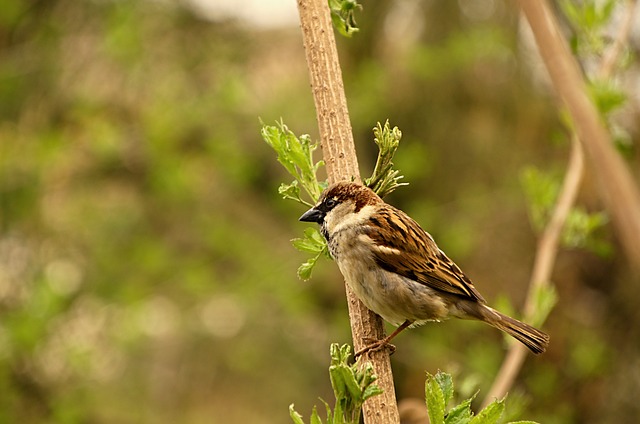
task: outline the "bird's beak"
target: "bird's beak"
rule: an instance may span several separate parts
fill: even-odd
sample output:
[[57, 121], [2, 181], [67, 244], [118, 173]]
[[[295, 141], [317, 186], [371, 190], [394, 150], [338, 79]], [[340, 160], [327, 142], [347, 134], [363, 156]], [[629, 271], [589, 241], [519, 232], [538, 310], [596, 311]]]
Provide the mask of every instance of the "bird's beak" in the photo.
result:
[[325, 215], [325, 213], [320, 210], [313, 208], [312, 208], [305, 212], [299, 219], [299, 221], [308, 222], [313, 222], [321, 224], [323, 222]]

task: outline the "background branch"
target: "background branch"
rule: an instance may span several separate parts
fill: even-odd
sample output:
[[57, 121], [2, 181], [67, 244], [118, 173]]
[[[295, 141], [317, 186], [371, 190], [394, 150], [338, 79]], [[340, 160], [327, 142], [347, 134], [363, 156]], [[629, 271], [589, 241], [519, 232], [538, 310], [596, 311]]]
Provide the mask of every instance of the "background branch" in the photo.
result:
[[[330, 183], [342, 180], [354, 179], [360, 182], [360, 176], [344, 90], [329, 8], [326, 0], [298, 0], [298, 7], [305, 51], [317, 116], [323, 154]], [[365, 423], [399, 423], [399, 418], [388, 350], [382, 350], [369, 356], [378, 377], [377, 384], [384, 392], [380, 395], [372, 397], [363, 404], [363, 414]], [[349, 287], [345, 283], [354, 347], [356, 351], [364, 347], [363, 338], [379, 339], [384, 337], [384, 328], [381, 318], [366, 308], [355, 296]]]
[[[524, 315], [526, 319], [531, 318], [535, 311], [535, 295], [540, 287], [549, 285], [564, 225], [575, 201], [584, 173], [584, 164], [583, 153], [579, 138], [575, 132], [572, 137], [572, 148], [565, 178], [552, 215], [539, 240], [532, 272], [529, 284], [529, 289], [524, 308]], [[524, 362], [527, 352], [523, 345], [513, 344], [509, 350], [504, 360], [493, 384], [483, 402], [486, 407], [493, 399], [503, 397], [512, 386]], [[605, 79], [610, 77], [617, 61], [628, 39], [632, 25], [636, 2], [631, 0], [627, 4], [625, 17], [612, 46], [606, 54], [597, 72], [597, 77]]]
[[612, 224], [630, 264], [636, 268], [640, 268], [640, 200], [640, 194], [624, 161], [616, 151], [612, 140], [587, 92], [587, 88], [582, 73], [565, 40], [561, 33], [557, 22], [546, 1], [536, 1], [520, 0], [520, 6], [532, 30], [537, 46], [555, 89], [571, 116], [575, 130], [589, 160], [590, 168], [597, 180], [599, 193], [612, 219]]
[[[572, 149], [567, 170], [559, 197], [550, 220], [539, 240], [532, 272], [529, 284], [529, 289], [524, 308], [524, 314], [525, 320], [529, 320], [535, 311], [535, 304], [536, 294], [541, 287], [548, 286], [557, 255], [561, 235], [564, 224], [575, 201], [582, 180], [584, 169], [583, 153], [579, 142], [575, 135], [572, 140]], [[497, 399], [504, 397], [512, 386], [521, 368], [528, 351], [522, 344], [512, 344], [503, 362], [491, 388], [483, 400], [483, 407]]]

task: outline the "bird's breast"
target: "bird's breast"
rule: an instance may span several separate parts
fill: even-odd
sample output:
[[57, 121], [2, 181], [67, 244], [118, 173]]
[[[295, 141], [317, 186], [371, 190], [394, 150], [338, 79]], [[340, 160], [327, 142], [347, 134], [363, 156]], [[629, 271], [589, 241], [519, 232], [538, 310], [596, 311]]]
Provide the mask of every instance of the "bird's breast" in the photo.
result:
[[433, 289], [395, 273], [383, 269], [376, 261], [367, 235], [355, 234], [334, 234], [329, 244], [329, 249], [346, 281], [365, 306], [379, 315], [392, 324], [399, 325], [406, 320], [418, 322], [443, 319], [448, 315], [448, 304]]

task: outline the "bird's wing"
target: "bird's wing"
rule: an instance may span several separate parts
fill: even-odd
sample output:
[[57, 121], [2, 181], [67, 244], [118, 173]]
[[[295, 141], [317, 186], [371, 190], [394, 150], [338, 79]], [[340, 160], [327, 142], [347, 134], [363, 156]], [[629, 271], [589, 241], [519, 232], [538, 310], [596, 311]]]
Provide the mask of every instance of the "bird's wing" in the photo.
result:
[[431, 236], [420, 227], [418, 223], [403, 212], [389, 205], [385, 206], [372, 216], [367, 226], [366, 233], [374, 243], [373, 254], [376, 261], [383, 269], [406, 277], [439, 291], [473, 299], [485, 303], [484, 299], [475, 288], [471, 280], [461, 271], [459, 267], [440, 250]]

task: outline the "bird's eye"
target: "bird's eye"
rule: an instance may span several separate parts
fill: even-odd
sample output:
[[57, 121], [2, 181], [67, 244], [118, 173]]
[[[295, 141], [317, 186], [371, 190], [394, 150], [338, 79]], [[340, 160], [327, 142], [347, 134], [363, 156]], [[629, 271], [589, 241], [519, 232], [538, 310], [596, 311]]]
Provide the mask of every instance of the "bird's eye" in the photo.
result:
[[326, 200], [325, 204], [328, 209], [332, 209], [333, 208], [337, 205], [337, 200], [334, 198], [330, 198]]

